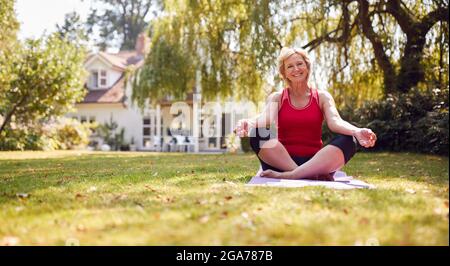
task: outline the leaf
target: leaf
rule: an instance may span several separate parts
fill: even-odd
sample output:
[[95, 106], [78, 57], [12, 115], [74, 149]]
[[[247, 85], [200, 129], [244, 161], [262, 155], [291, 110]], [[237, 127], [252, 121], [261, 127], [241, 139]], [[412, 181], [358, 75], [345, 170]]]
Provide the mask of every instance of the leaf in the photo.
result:
[[417, 192], [415, 190], [411, 189], [405, 189], [406, 192], [411, 194], [415, 194]]
[[247, 212], [242, 212], [241, 215], [244, 219], [249, 219], [249, 216]]
[[200, 205], [204, 205], [208, 203], [208, 200], [202, 199], [198, 200], [196, 200], [196, 204]]
[[75, 198], [76, 199], [81, 199], [85, 197], [84, 195], [80, 193], [76, 193]]
[[199, 218], [199, 222], [203, 224], [208, 222], [210, 218], [209, 215], [204, 215]]
[[157, 192], [157, 190], [148, 185], [143, 186], [153, 192]]
[[369, 220], [368, 219], [364, 217], [365, 218], [361, 218], [359, 221], [359, 224], [363, 225], [367, 225], [369, 222]]
[[117, 200], [124, 200], [128, 198], [128, 195], [124, 194], [119, 194], [121, 195], [117, 195], [112, 199]]
[[18, 193], [15, 195], [19, 198], [28, 198], [30, 195], [26, 193]]
[[97, 191], [97, 187], [96, 186], [92, 186], [88, 188], [87, 192], [90, 193]]
[[229, 181], [225, 181], [225, 183], [231, 186], [235, 187], [238, 185], [233, 182]]
[[76, 230], [76, 231], [81, 232], [85, 232], [86, 231], [86, 227], [84, 225], [81, 224], [77, 225]]

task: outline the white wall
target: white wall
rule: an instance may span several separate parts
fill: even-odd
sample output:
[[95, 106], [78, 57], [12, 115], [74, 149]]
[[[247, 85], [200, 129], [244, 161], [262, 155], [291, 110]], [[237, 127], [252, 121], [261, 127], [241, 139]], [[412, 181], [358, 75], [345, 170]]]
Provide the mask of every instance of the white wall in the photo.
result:
[[79, 121], [83, 115], [87, 118], [87, 121], [89, 121], [90, 117], [94, 117], [96, 122], [100, 124], [109, 123], [112, 114], [113, 119], [118, 125], [119, 129], [124, 126], [125, 130], [125, 142], [130, 143], [132, 137], [134, 137], [135, 143], [139, 149], [142, 145], [142, 123], [143, 118], [141, 114], [138, 110], [131, 108], [126, 108], [123, 104], [119, 103], [117, 104], [78, 104], [75, 106], [76, 110], [74, 113], [70, 113], [65, 116], [70, 117], [76, 117]]

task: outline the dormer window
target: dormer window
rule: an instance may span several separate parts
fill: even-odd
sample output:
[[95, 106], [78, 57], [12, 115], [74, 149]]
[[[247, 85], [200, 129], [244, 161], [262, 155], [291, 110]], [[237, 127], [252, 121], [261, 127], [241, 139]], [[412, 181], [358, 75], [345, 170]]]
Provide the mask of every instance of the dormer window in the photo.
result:
[[90, 82], [91, 88], [95, 89], [102, 88], [106, 88], [108, 84], [107, 75], [107, 71], [105, 70], [92, 70], [91, 73], [91, 80]]
[[98, 88], [98, 71], [95, 70], [91, 72], [91, 87], [94, 88]]
[[101, 70], [100, 73], [100, 80], [99, 84], [100, 82], [100, 87], [102, 87], [103, 88], [107, 86], [107, 71], [105, 70]]

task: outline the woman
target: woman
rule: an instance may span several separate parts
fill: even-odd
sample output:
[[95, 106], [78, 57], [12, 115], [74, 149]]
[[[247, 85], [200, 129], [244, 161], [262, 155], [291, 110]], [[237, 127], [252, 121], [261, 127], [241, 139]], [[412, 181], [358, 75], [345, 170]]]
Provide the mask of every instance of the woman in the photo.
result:
[[[376, 135], [369, 128], [358, 128], [343, 120], [337, 111], [333, 97], [326, 91], [314, 89], [309, 83], [309, 79], [311, 72], [311, 65], [308, 55], [304, 50], [285, 47], [281, 50], [278, 60], [278, 66], [279, 74], [288, 86], [281, 92], [275, 92], [269, 96], [266, 108], [257, 118], [240, 120], [236, 128], [237, 133], [240, 137], [250, 135], [250, 142], [261, 163], [263, 171], [260, 175], [264, 177], [294, 179], [308, 178], [323, 180], [333, 180], [333, 173], [342, 167], [352, 158], [356, 151], [356, 145], [355, 138], [364, 148], [374, 147], [376, 140]], [[327, 145], [322, 148], [322, 123], [324, 118], [330, 131], [339, 134]], [[278, 135], [275, 139], [266, 128], [273, 123], [277, 125]]]

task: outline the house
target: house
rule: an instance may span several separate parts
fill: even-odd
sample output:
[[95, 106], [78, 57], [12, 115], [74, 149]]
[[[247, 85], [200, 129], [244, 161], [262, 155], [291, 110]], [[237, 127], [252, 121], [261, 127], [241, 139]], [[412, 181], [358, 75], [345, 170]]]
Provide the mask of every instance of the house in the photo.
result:
[[[169, 151], [173, 150], [198, 152], [205, 151], [224, 151], [225, 137], [232, 132], [234, 125], [237, 120], [249, 115], [248, 110], [242, 110], [236, 107], [244, 105], [231, 102], [225, 103], [214, 103], [202, 104], [201, 99], [201, 93], [189, 94], [187, 100], [180, 104], [174, 104], [169, 97], [158, 100], [155, 106], [149, 106], [141, 110], [131, 99], [132, 88], [131, 83], [126, 81], [125, 73], [128, 67], [140, 68], [144, 62], [144, 56], [148, 50], [148, 39], [144, 34], [140, 34], [134, 51], [121, 51], [117, 53], [98, 52], [89, 55], [85, 62], [85, 68], [89, 73], [89, 77], [85, 85], [88, 91], [83, 100], [75, 105], [75, 111], [66, 115], [82, 122], [96, 122], [100, 124], [107, 123], [112, 119], [118, 126], [118, 130], [124, 128], [124, 139], [126, 143], [131, 144], [131, 149], [144, 150]], [[101, 144], [102, 140], [95, 137]]]

